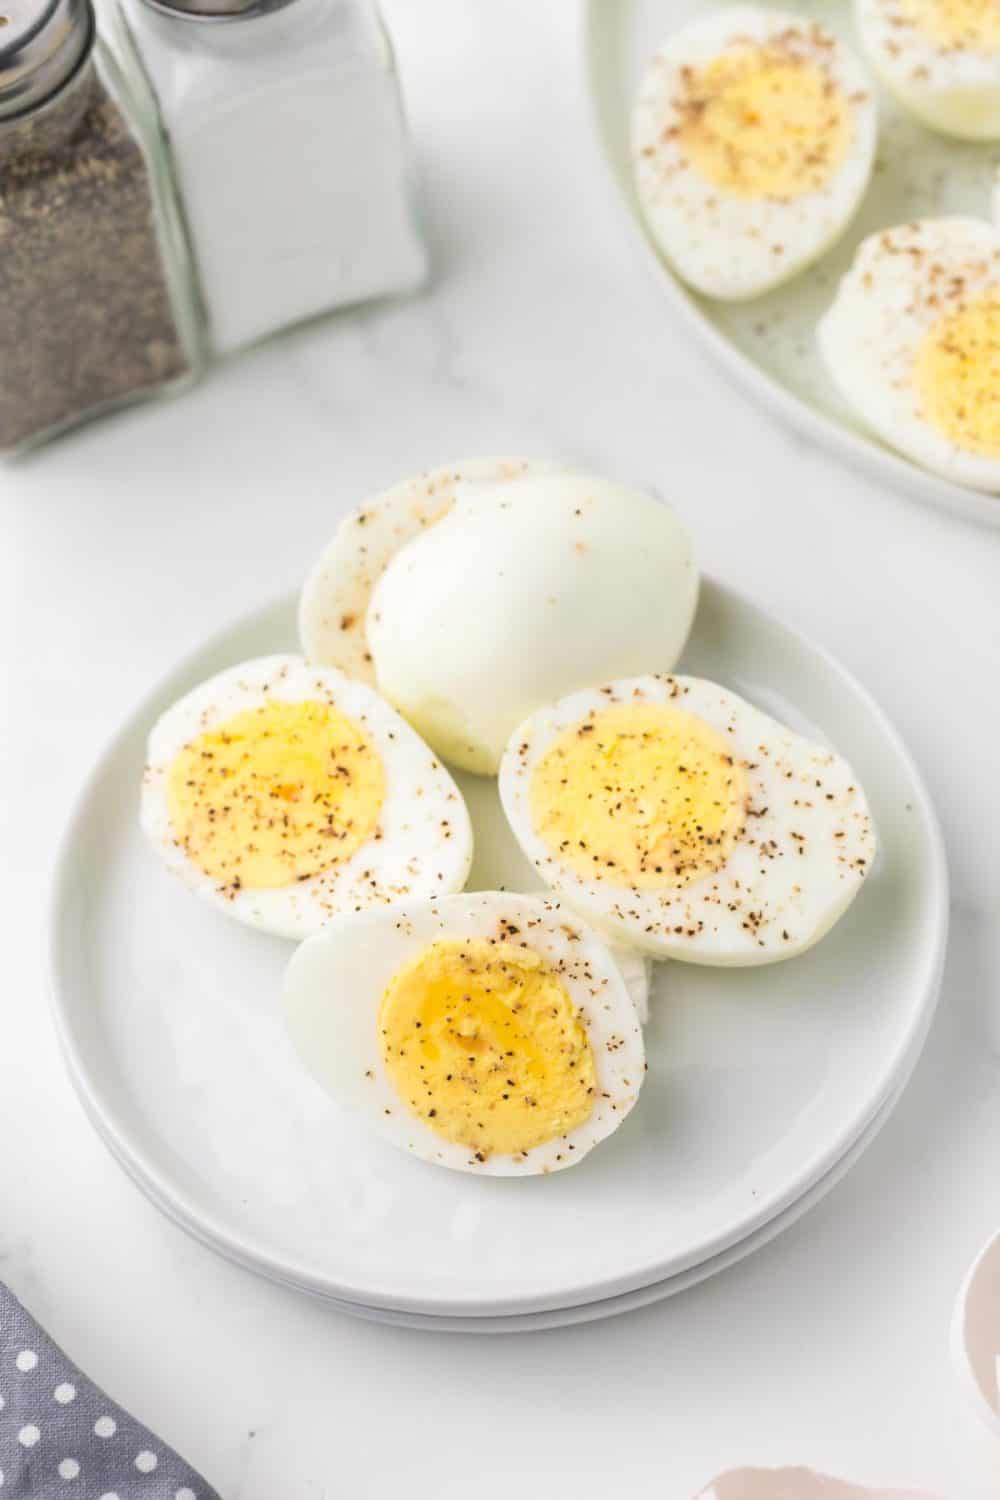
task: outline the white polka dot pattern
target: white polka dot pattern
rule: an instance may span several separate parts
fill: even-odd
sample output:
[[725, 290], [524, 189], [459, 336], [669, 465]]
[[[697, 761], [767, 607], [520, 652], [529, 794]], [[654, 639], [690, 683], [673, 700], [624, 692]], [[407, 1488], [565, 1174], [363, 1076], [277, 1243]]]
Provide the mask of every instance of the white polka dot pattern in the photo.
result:
[[168, 1500], [220, 1500], [217, 1494], [173, 1451], [97, 1388], [61, 1351], [0, 1282], [0, 1496], [31, 1496], [44, 1500]]

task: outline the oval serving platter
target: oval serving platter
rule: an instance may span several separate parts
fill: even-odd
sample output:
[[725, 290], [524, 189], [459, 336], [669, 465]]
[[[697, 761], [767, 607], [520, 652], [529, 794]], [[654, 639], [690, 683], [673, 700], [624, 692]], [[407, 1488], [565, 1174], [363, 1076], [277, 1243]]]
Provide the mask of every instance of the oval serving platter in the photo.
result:
[[[711, 5], [722, 8], [739, 0], [581, 0], [581, 48], [587, 102], [597, 146], [614, 199], [631, 222], [628, 227], [639, 254], [660, 285], [673, 312], [759, 402], [802, 433], [882, 481], [941, 509], [1000, 527], [1000, 497], [961, 486], [922, 469], [863, 430], [828, 378], [815, 348], [814, 331], [861, 239], [875, 230], [923, 216], [956, 213], [988, 218], [1000, 147], [951, 141], [921, 128], [877, 86], [880, 114], [879, 149], [874, 176], [861, 210], [841, 241], [810, 270], [769, 294], [744, 303], [717, 303], [689, 291], [666, 265], [646, 231], [633, 183], [629, 139], [632, 105], [643, 72], [665, 38]], [[813, 17], [855, 45], [849, 0], [774, 0], [774, 5]]]
[[[265, 1276], [361, 1309], [456, 1318], [491, 1318], [575, 1308], [655, 1285], [710, 1261], [776, 1220], [825, 1181], [867, 1136], [913, 1064], [935, 1004], [947, 925], [947, 877], [936, 818], [908, 753], [869, 696], [824, 653], [730, 590], [706, 582], [683, 668], [721, 680], [808, 734], [832, 733], [866, 787], [880, 831], [881, 854], [866, 888], [838, 928], [810, 954], [783, 964], [741, 971], [663, 965], [658, 972], [647, 1039], [650, 1073], [639, 1107], [610, 1141], [574, 1171], [531, 1180], [478, 1179], [437, 1170], [369, 1138], [356, 1121], [341, 1114], [299, 1067], [279, 1023], [275, 996], [292, 945], [240, 927], [195, 898], [160, 866], [138, 831], [137, 804], [146, 733], [162, 707], [221, 666], [289, 646], [294, 640], [293, 600], [263, 609], [204, 645], [128, 718], [82, 790], [59, 860], [52, 908], [51, 953], [55, 1018], [71, 1074], [92, 1122], [119, 1161], [161, 1210], [220, 1253]], [[466, 778], [478, 842], [473, 885], [520, 882], [492, 782]]]

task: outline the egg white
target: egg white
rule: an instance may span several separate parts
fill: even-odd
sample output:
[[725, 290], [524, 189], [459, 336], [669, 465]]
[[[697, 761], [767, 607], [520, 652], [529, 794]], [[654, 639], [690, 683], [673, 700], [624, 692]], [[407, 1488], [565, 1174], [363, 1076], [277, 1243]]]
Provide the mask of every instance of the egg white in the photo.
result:
[[[691, 287], [709, 297], [728, 300], [750, 299], [789, 280], [821, 256], [844, 232], [866, 192], [873, 166], [877, 132], [877, 107], [864, 69], [848, 48], [806, 16], [747, 4], [710, 10], [669, 37], [643, 77], [633, 113], [632, 152], [638, 198], [652, 238], [669, 264]], [[853, 135], [844, 158], [821, 188], [785, 201], [769, 197], [749, 199], [728, 192], [702, 175], [685, 157], [675, 129], [682, 121], [676, 100], [683, 95], [685, 69], [704, 67], [738, 41], [765, 44], [791, 29], [804, 33], [800, 49], [850, 99]]]
[[918, 394], [911, 379], [915, 356], [923, 336], [940, 318], [968, 298], [1000, 284], [1000, 231], [984, 219], [954, 217], [924, 220], [887, 229], [863, 240], [832, 304], [816, 329], [819, 351], [836, 386], [861, 421], [887, 443], [929, 469], [955, 481], [993, 492], [1000, 492], [1000, 459], [958, 447], [922, 415]]
[[337, 667], [348, 675], [375, 685], [375, 673], [367, 638], [366, 618], [372, 590], [391, 559], [402, 547], [449, 512], [463, 489], [502, 485], [524, 473], [544, 470], [549, 466], [520, 459], [488, 458], [459, 461], [412, 477], [367, 500], [344, 517], [327, 547], [310, 571], [300, 596], [298, 621], [301, 647], [307, 660]]
[[653, 974], [652, 960], [649, 955], [615, 942], [608, 942], [609, 951], [619, 969], [634, 1006], [640, 1024], [645, 1025], [649, 1019], [649, 999]]
[[889, 91], [927, 127], [962, 140], [1000, 140], [1000, 54], [939, 44], [915, 23], [900, 0], [855, 0], [856, 26], [864, 53]]
[[[390, 1144], [435, 1165], [490, 1176], [525, 1176], [556, 1171], [576, 1164], [620, 1125], [635, 1103], [644, 1078], [645, 1058], [641, 1027], [620, 972], [606, 947], [578, 919], [551, 900], [496, 892], [479, 892], [338, 917], [294, 953], [283, 984], [282, 1007], [287, 1030], [302, 1063], [336, 1103]], [[397, 970], [438, 939], [499, 939], [532, 948], [558, 973], [589, 1035], [598, 1086], [592, 1114], [582, 1126], [521, 1156], [495, 1154], [480, 1162], [467, 1147], [448, 1142], [412, 1113], [386, 1075], [376, 1032], [380, 999]]]
[[[798, 735], [723, 687], [702, 679], [678, 676], [632, 678], [576, 693], [533, 715], [513, 735], [500, 768], [499, 793], [515, 836], [549, 888], [605, 934], [656, 956], [712, 965], [758, 965], [799, 955], [824, 936], [849, 907], [870, 869], [877, 849], [868, 803], [848, 764], [837, 754]], [[671, 703], [706, 722], [731, 745], [734, 758], [745, 766], [749, 812], [742, 832], [722, 869], [679, 888], [636, 889], [607, 880], [586, 879], [565, 863], [536, 829], [531, 815], [530, 786], [534, 769], [558, 737], [593, 713], [626, 703]]]
[[[239, 664], [200, 684], [162, 714], [150, 733], [141, 796], [141, 824], [149, 840], [169, 869], [182, 878], [197, 894], [238, 921], [276, 935], [298, 939], [312, 935], [339, 913], [459, 891], [466, 881], [473, 854], [472, 826], [461, 794], [447, 771], [409, 725], [367, 685], [349, 679], [334, 669], [312, 665], [293, 655], [276, 655]], [[275, 700], [328, 702], [362, 728], [380, 757], [385, 775], [385, 796], [377, 824], [382, 837], [369, 839], [348, 859], [305, 880], [275, 889], [223, 888], [184, 852], [171, 825], [167, 792], [170, 769], [177, 755], [193, 740], [241, 712]]]

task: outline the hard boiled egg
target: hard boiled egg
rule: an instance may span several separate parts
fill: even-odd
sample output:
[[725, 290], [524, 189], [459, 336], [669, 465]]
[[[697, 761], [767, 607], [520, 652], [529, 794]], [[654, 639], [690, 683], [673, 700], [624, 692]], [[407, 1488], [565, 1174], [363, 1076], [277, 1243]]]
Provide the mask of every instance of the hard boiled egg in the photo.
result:
[[338, 913], [457, 891], [464, 885], [472, 859], [472, 830], [463, 799], [448, 773], [408, 724], [368, 686], [293, 656], [272, 656], [237, 665], [201, 684], [166, 711], [150, 733], [141, 807], [142, 828], [165, 863], [201, 896], [244, 923], [278, 935], [299, 938], [315, 932]]
[[367, 615], [367, 634], [380, 690], [447, 761], [475, 773], [494, 774], [510, 732], [529, 712], [553, 697], [616, 674], [669, 668], [677, 659], [689, 631], [697, 599], [698, 577], [688, 536], [669, 508], [650, 497], [604, 480], [563, 473], [524, 475], [501, 486], [462, 491], [452, 512], [396, 553], [376, 584]]
[[1000, 491], [1000, 232], [987, 222], [969, 218], [945, 218], [905, 224], [866, 238], [818, 330], [818, 346], [837, 387], [862, 421], [888, 443], [931, 470], [957, 481], [991, 491]]
[[862, 44], [871, 62], [886, 85], [913, 114], [930, 128], [952, 136], [974, 140], [1000, 140], [1000, 9], [995, 0], [856, 0], [856, 21]]
[[437, 1165], [492, 1175], [542, 1174], [574, 1165], [619, 1126], [636, 1101], [646, 1071], [641, 1029], [620, 972], [605, 946], [558, 904], [538, 898], [483, 892], [340, 917], [298, 949], [289, 965], [282, 994], [288, 1032], [303, 1063], [334, 1100], [395, 1146]]
[[641, 677], [575, 693], [531, 716], [513, 736], [500, 768], [499, 791], [516, 838], [548, 885], [603, 932], [659, 956], [719, 965], [761, 964], [802, 953], [826, 933], [850, 905], [872, 865], [876, 840], [866, 800], [848, 764], [835, 753], [787, 729], [722, 686], [690, 677]]
[[638, 196], [652, 237], [673, 269], [696, 290], [715, 298], [739, 300], [753, 297], [792, 277], [815, 260], [841, 235], [861, 202], [872, 172], [877, 130], [876, 106], [865, 73], [849, 49], [811, 18], [748, 4], [711, 9], [668, 39], [642, 80], [633, 118], [633, 154]]
[[374, 665], [367, 637], [367, 612], [373, 588], [390, 560], [404, 545], [452, 510], [459, 492], [486, 486], [497, 489], [526, 473], [547, 470], [546, 465], [525, 460], [488, 458], [462, 461], [408, 479], [365, 502], [345, 517], [307, 578], [299, 603], [299, 634], [304, 655], [311, 661], [337, 667], [352, 677], [375, 684]]

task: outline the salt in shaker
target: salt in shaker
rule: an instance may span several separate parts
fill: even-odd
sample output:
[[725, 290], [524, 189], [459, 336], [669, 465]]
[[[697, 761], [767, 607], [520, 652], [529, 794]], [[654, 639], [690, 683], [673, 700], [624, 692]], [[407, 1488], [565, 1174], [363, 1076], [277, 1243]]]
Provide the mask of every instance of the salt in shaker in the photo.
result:
[[213, 351], [227, 353], [333, 308], [413, 289], [426, 274], [426, 257], [414, 215], [406, 134], [393, 59], [377, 10], [370, 0], [116, 0], [128, 45], [122, 60], [127, 69], [143, 72], [152, 83], [194, 252]]

